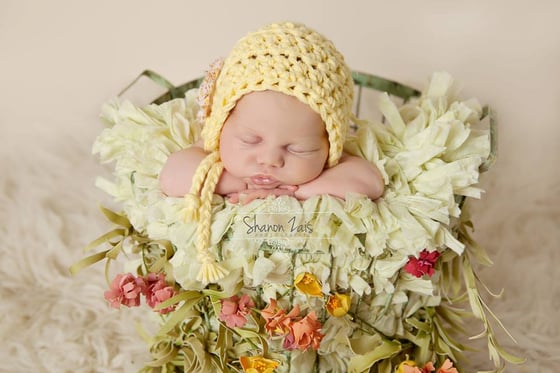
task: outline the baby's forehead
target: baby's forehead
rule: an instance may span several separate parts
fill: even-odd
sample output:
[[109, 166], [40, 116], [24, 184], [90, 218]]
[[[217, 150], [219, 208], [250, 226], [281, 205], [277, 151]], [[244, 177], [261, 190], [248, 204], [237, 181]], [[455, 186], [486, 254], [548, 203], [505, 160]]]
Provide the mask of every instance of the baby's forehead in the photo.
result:
[[284, 93], [278, 92], [271, 90], [264, 91], [255, 91], [245, 95], [237, 101], [236, 105], [230, 114], [225, 124], [226, 128], [231, 123], [240, 130], [259, 132], [264, 130], [272, 132], [283, 137], [312, 136], [319, 137], [327, 133], [322, 117], [306, 104], [302, 102], [297, 98]]
[[288, 108], [295, 107], [307, 108], [312, 110], [310, 106], [300, 100], [295, 96], [282, 92], [270, 89], [267, 90], [253, 91], [247, 93], [240, 97], [237, 101], [234, 109], [240, 106], [246, 106], [272, 103], [279, 106]]
[[238, 99], [229, 115], [243, 115], [255, 117], [262, 116], [277, 115], [299, 117], [305, 120], [319, 120], [323, 122], [320, 114], [307, 104], [296, 97], [288, 94], [272, 90], [265, 90], [261, 91], [253, 91], [244, 95]]

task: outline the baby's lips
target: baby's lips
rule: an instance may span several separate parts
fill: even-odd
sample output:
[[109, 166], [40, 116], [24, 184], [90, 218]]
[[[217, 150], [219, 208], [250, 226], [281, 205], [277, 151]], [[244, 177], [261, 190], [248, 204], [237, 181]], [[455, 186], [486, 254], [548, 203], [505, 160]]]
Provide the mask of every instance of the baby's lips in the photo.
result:
[[277, 179], [269, 175], [255, 175], [250, 178], [252, 184], [255, 185], [262, 186], [264, 187], [274, 185], [279, 183]]

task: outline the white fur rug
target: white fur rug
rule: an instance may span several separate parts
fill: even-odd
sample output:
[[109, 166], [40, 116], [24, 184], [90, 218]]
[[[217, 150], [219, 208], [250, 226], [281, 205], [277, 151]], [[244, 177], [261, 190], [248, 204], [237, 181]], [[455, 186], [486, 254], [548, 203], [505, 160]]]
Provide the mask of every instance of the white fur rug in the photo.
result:
[[[286, 0], [273, 13], [266, 1], [237, 1], [188, 2], [177, 0], [168, 2], [108, 1], [95, 2], [2, 0], [0, 7], [0, 44], [1, 48], [0, 91], [0, 373], [135, 372], [150, 356], [135, 330], [136, 320], [147, 320], [147, 309], [110, 310], [102, 297], [106, 286], [101, 263], [71, 277], [67, 268], [83, 256], [81, 248], [109, 228], [96, 206], [110, 201], [94, 187], [94, 178], [103, 171], [90, 154], [91, 143], [103, 127], [95, 117], [101, 102], [125, 86], [143, 68], [153, 68], [178, 84], [198, 72], [246, 32], [272, 20], [297, 19], [323, 30], [343, 50], [353, 68], [375, 73], [418, 86], [435, 69], [446, 69], [466, 85], [467, 91], [494, 106], [500, 117], [500, 153], [497, 165], [483, 177], [484, 199], [472, 206], [478, 242], [488, 249], [495, 266], [480, 273], [493, 292], [505, 288], [502, 299], [490, 300], [491, 307], [518, 341], [517, 346], [504, 335], [500, 339], [504, 346], [528, 359], [524, 366], [508, 366], [506, 372], [556, 372], [560, 370], [560, 234], [560, 89], [560, 30], [556, 19], [560, 9], [558, 0], [536, 2], [510, 1], [438, 1], [355, 1], [350, 8], [335, 0]], [[472, 355], [473, 366], [491, 368], [485, 352]], [[473, 326], [473, 336], [481, 331]]]
[[[68, 267], [82, 257], [81, 248], [108, 228], [96, 206], [100, 202], [109, 203], [108, 198], [93, 187], [94, 177], [104, 172], [90, 154], [90, 145], [102, 126], [93, 121], [81, 131], [60, 134], [38, 126], [32, 131], [20, 131], [0, 148], [0, 231], [1, 237], [0, 260], [0, 372], [134, 372], [149, 358], [146, 347], [135, 331], [135, 321], [142, 319], [148, 324], [148, 310], [142, 308], [117, 311], [108, 307], [103, 298], [105, 287], [102, 264], [87, 268], [75, 277], [69, 276]], [[483, 185], [490, 191], [481, 202], [475, 202], [473, 214], [479, 242], [488, 248], [496, 266], [480, 272], [492, 290], [506, 289], [502, 298], [490, 301], [491, 306], [518, 341], [517, 346], [504, 335], [501, 340], [505, 347], [526, 357], [528, 361], [524, 366], [507, 367], [507, 372], [554, 372], [560, 362], [558, 352], [560, 329], [558, 321], [560, 305], [560, 253], [557, 246], [560, 241], [560, 210], [559, 185], [554, 183], [536, 188], [536, 194], [522, 199], [509, 198], [507, 177], [498, 167], [484, 176]], [[471, 355], [474, 366], [490, 368], [485, 353]], [[543, 189], [548, 191], [546, 200], [540, 193]]]
[[[93, 188], [94, 175], [100, 172], [89, 152], [93, 134], [77, 133], [72, 137], [61, 135], [45, 129], [36, 129], [32, 135], [23, 133], [5, 144], [0, 151], [0, 167], [2, 174], [0, 181], [0, 233], [1, 237], [0, 258], [0, 337], [0, 372], [131, 372], [136, 370], [147, 357], [145, 346], [135, 333], [135, 319], [141, 315], [142, 309], [119, 312], [108, 308], [103, 298], [105, 283], [102, 265], [91, 267], [74, 277], [69, 274], [68, 265], [82, 257], [81, 247], [108, 228], [99, 214], [96, 205], [105, 197]], [[92, 123], [94, 131], [100, 129]], [[25, 143], [25, 151], [20, 150]]]

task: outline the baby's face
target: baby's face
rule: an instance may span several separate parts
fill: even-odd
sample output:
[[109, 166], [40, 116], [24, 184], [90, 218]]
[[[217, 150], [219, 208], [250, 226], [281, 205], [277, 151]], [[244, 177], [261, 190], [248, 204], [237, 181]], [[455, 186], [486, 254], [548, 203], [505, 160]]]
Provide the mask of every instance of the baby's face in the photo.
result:
[[311, 181], [323, 171], [328, 156], [329, 146], [326, 130], [321, 118], [317, 113], [294, 97], [274, 91], [251, 92], [240, 99], [224, 124], [220, 139], [220, 156], [226, 170], [233, 175], [245, 181], [250, 188], [271, 189], [283, 185], [299, 185]]

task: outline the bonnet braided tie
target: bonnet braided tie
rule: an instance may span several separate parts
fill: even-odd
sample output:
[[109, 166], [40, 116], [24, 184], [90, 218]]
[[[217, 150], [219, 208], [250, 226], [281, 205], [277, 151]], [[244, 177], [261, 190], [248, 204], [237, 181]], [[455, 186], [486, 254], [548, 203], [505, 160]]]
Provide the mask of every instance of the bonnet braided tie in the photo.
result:
[[354, 88], [351, 73], [342, 56], [329, 39], [304, 25], [286, 22], [267, 26], [240, 39], [223, 62], [213, 64], [208, 74], [201, 95], [201, 119], [205, 120], [201, 135], [204, 142], [204, 150], [209, 153], [196, 170], [189, 195], [185, 196], [187, 218], [198, 222], [196, 248], [201, 267], [196, 280], [206, 283], [215, 282], [227, 275], [228, 271], [218, 263], [210, 250], [212, 211], [212, 197], [224, 167], [219, 156], [221, 131], [226, 120], [240, 98], [252, 92], [271, 90], [293, 96], [319, 114], [326, 128], [329, 144], [329, 152], [326, 167], [333, 167], [339, 163], [351, 116]]
[[223, 170], [223, 164], [220, 162], [216, 162], [211, 167], [208, 173], [206, 180], [202, 189], [199, 222], [197, 226], [197, 239], [196, 243], [197, 257], [201, 264], [201, 268], [197, 276], [197, 280], [206, 283], [214, 283], [226, 276], [230, 272], [219, 264], [210, 252], [211, 229], [212, 217], [212, 200], [215, 188]]

